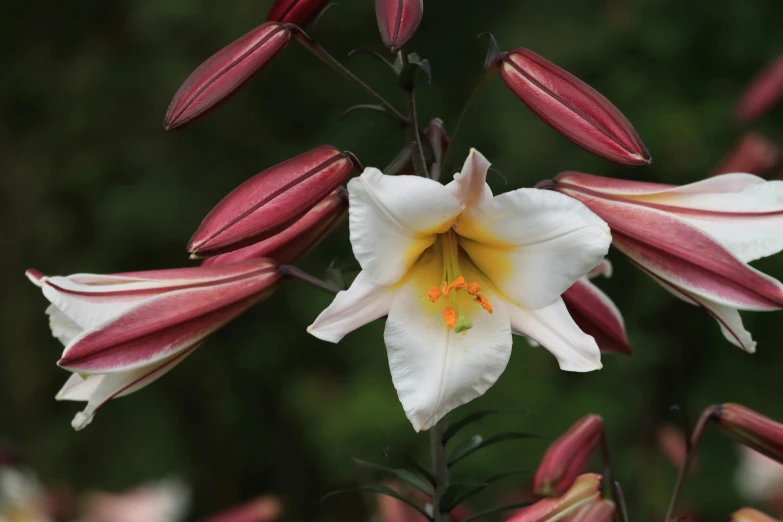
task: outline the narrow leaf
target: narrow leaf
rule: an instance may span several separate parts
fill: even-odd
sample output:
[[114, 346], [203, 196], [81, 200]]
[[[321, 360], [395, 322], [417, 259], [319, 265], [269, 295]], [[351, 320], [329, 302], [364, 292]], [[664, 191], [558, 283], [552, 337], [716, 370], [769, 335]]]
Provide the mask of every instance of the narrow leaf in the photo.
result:
[[363, 491], [386, 495], [397, 499], [412, 507], [421, 514], [428, 520], [433, 520], [431, 516], [423, 509], [411, 501], [405, 498], [395, 491], [387, 487], [379, 485], [365, 485], [352, 488], [335, 491], [327, 494], [321, 498], [322, 502], [327, 499], [336, 495], [358, 491]]
[[[491, 476], [481, 483], [477, 483], [473, 488], [462, 494], [452, 498], [452, 502], [443, 509], [445, 511], [449, 511], [465, 501], [469, 498], [483, 491], [496, 482], [505, 478], [512, 476], [526, 473], [530, 473], [530, 470], [515, 470], [512, 471], [501, 473]], [[440, 503], [444, 506], [443, 499]]]
[[433, 495], [432, 486], [416, 474], [408, 470], [404, 469], [391, 468], [368, 461], [356, 458], [350, 459], [356, 464], [363, 467], [376, 470], [395, 476], [395, 477], [421, 492], [429, 496]]
[[502, 413], [521, 413], [525, 414], [530, 413], [526, 410], [522, 409], [512, 409], [508, 410], [500, 409], [488, 409], [486, 410], [482, 410], [469, 414], [459, 421], [449, 426], [449, 428], [444, 433], [442, 441], [444, 445], [458, 432], [464, 427], [493, 414]]
[[496, 435], [485, 440], [479, 436], [475, 436], [470, 439], [471, 444], [462, 445], [455, 450], [448, 464], [451, 467], [464, 458], [481, 449], [494, 444], [505, 441], [532, 438], [544, 438], [534, 434], [515, 432], [509, 432]]
[[401, 463], [401, 464], [417, 473], [426, 479], [430, 484], [435, 484], [435, 480], [432, 474], [407, 453], [389, 448], [387, 448], [382, 452], [385, 457], [394, 459]]
[[340, 115], [339, 120], [340, 121], [344, 120], [348, 115], [358, 110], [370, 110], [383, 113], [388, 115], [388, 113], [384, 107], [380, 105], [366, 104], [359, 104], [350, 107], [347, 109]]
[[498, 506], [476, 513], [475, 513], [468, 517], [464, 518], [461, 522], [470, 522], [481, 518], [487, 515], [498, 513], [515, 509], [523, 508], [532, 504], [532, 502], [521, 502], [517, 503], [512, 503]]

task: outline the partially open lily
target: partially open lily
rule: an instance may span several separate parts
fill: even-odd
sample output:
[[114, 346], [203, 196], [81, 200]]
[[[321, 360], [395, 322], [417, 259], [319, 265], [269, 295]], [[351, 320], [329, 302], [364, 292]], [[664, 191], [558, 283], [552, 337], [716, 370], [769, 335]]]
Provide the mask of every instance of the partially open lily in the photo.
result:
[[385, 338], [393, 381], [407, 416], [417, 431], [432, 427], [447, 412], [483, 394], [503, 372], [511, 354], [512, 332], [529, 336], [554, 354], [563, 370], [584, 372], [601, 368], [599, 350], [593, 338], [583, 333], [568, 314], [560, 295], [601, 261], [611, 242], [608, 226], [583, 204], [555, 192], [535, 189], [520, 189], [494, 197], [485, 181], [489, 162], [473, 149], [460, 173], [446, 186], [429, 179], [411, 176], [388, 176], [371, 167], [349, 182], [349, 219], [352, 248], [362, 270], [348, 290], [341, 293], [307, 330], [317, 338], [337, 343], [348, 333], [369, 322], [387, 315]]

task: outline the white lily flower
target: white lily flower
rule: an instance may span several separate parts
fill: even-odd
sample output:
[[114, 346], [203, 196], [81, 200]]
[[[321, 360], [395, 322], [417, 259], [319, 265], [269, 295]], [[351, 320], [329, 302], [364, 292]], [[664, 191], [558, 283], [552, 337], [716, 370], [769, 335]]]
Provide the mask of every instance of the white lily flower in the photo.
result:
[[570, 317], [560, 295], [603, 260], [612, 239], [607, 224], [581, 203], [550, 190], [520, 189], [494, 197], [485, 181], [489, 163], [477, 150], [472, 150], [462, 170], [447, 187], [429, 179], [411, 176], [388, 176], [371, 167], [349, 182], [350, 240], [362, 270], [347, 291], [340, 292], [332, 303], [307, 330], [322, 340], [337, 343], [349, 332], [388, 314], [384, 335], [393, 381], [406, 414], [417, 431], [429, 429], [449, 411], [483, 394], [494, 384], [507, 365], [512, 347], [512, 333], [528, 336], [553, 353], [563, 370], [583, 372], [601, 368], [600, 352], [593, 338], [583, 333]]

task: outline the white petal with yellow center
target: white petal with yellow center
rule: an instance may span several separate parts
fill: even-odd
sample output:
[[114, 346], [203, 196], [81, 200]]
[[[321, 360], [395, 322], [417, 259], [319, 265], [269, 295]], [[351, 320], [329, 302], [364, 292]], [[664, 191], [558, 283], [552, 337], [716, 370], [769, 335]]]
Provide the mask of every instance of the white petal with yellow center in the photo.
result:
[[421, 253], [434, 243], [437, 235], [448, 230], [463, 208], [454, 194], [441, 184], [433, 180], [412, 176], [385, 176], [377, 169], [369, 168], [358, 178], [353, 179], [348, 183], [350, 239], [355, 257], [372, 281], [379, 285], [391, 285], [398, 282], [415, 262]]
[[551, 304], [577, 280], [599, 264], [607, 252], [612, 239], [607, 224], [580, 202], [558, 193], [535, 189], [520, 189], [497, 196], [477, 207], [467, 209], [459, 218], [455, 231], [461, 236], [460, 245], [475, 263], [498, 287], [502, 292], [517, 304], [530, 309], [542, 308]]

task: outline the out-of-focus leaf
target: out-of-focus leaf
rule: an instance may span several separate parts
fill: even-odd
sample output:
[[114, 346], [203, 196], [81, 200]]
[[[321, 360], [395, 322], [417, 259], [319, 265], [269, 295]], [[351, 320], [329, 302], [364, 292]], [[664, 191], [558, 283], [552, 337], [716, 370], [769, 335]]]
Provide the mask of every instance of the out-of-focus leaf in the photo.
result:
[[417, 490], [431, 497], [433, 493], [432, 485], [415, 473], [406, 469], [391, 468], [368, 461], [356, 458], [352, 458], [353, 462], [362, 467], [373, 469], [392, 475]]
[[454, 451], [447, 465], [451, 466], [475, 452], [481, 449], [494, 444], [505, 441], [532, 438], [543, 438], [538, 435], [520, 432], [510, 432], [496, 435], [484, 440], [480, 435], [475, 435], [470, 438], [458, 446]]
[[[449, 511], [465, 501], [469, 498], [477, 494], [482, 492], [494, 483], [508, 477], [525, 473], [530, 473], [530, 470], [515, 470], [494, 475], [488, 478], [484, 481], [473, 484], [469, 490], [464, 491], [464, 483], [462, 490], [464, 493], [457, 492], [450, 494], [451, 485], [441, 499], [441, 509], [444, 511]], [[456, 486], [460, 486], [458, 483]]]
[[432, 474], [412, 457], [408, 454], [404, 452], [390, 448], [386, 448], [383, 452], [383, 455], [396, 461], [407, 468], [419, 474], [432, 484], [434, 484], [435, 480]]
[[451, 438], [455, 435], [463, 428], [471, 424], [488, 416], [500, 413], [529, 413], [527, 410], [519, 409], [506, 410], [502, 409], [489, 409], [485, 410], [481, 410], [467, 415], [462, 419], [449, 426], [444, 433], [442, 440], [444, 445], [448, 443]]

